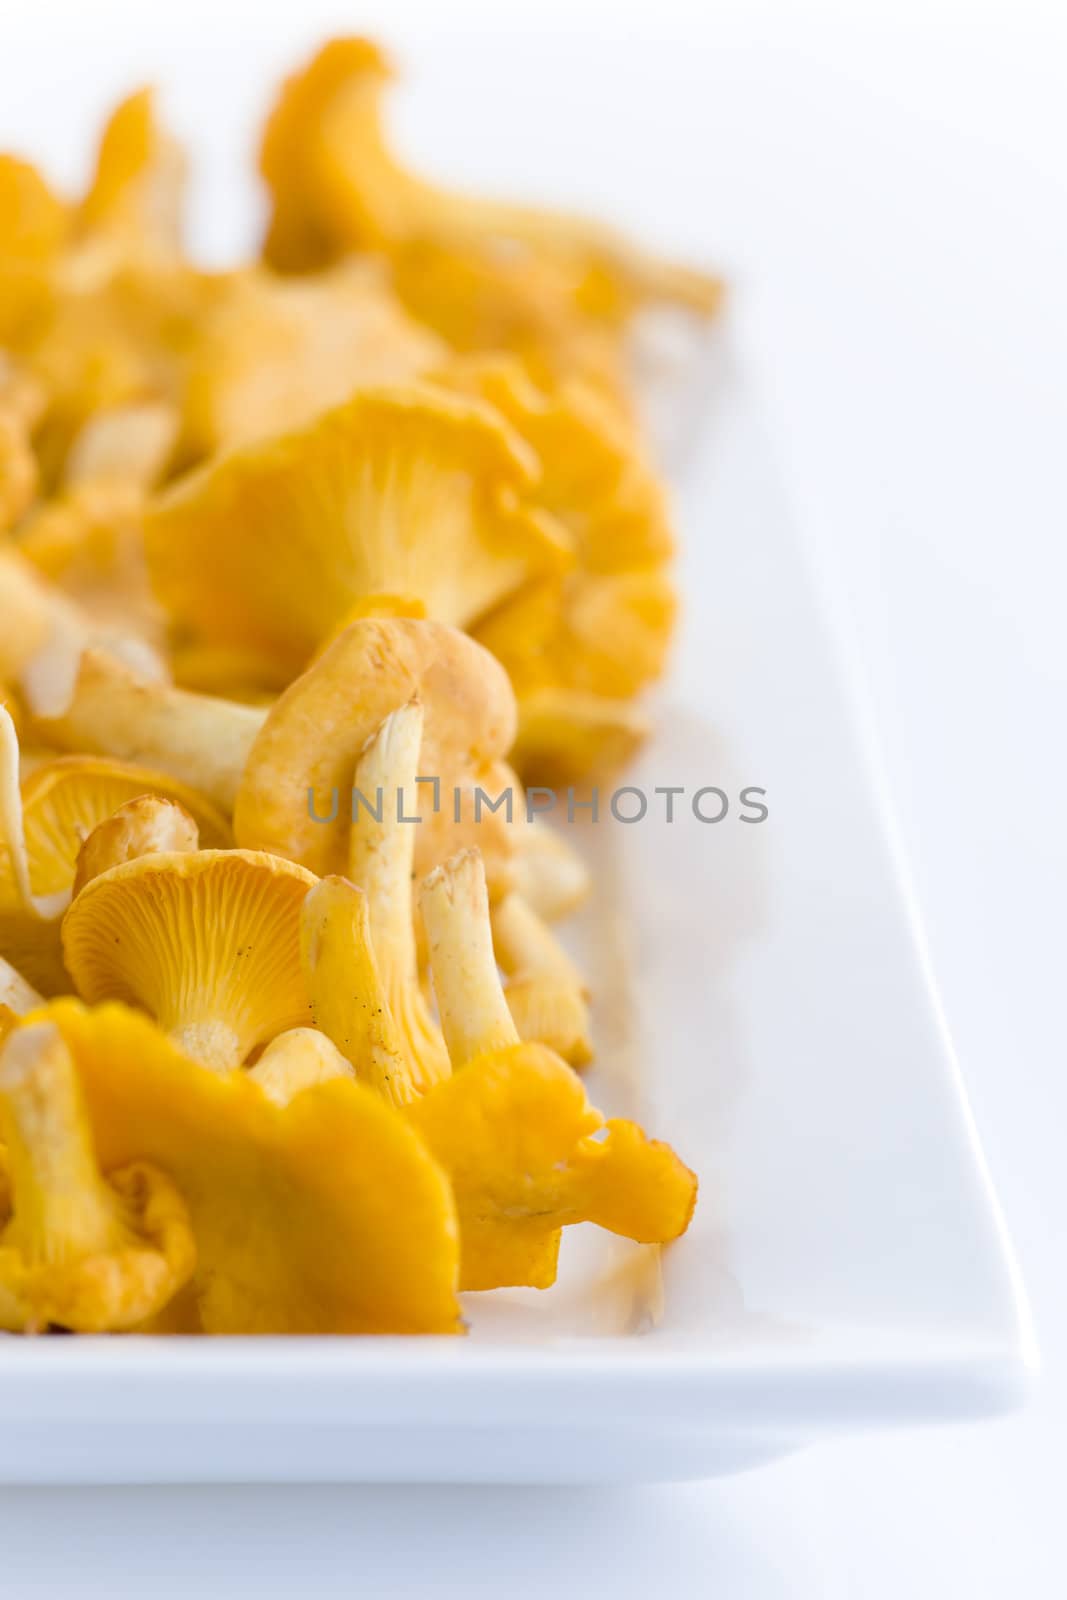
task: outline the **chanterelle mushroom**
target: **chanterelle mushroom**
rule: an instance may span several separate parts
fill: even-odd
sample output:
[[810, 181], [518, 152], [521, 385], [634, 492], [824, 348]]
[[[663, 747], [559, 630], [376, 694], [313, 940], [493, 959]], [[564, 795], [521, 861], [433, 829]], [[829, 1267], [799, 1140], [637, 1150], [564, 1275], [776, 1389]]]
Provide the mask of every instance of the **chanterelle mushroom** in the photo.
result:
[[606, 227], [577, 217], [449, 193], [403, 170], [387, 148], [381, 125], [380, 98], [392, 74], [387, 58], [368, 40], [349, 38], [327, 43], [303, 72], [289, 79], [266, 129], [260, 164], [275, 203], [266, 249], [267, 258], [285, 268], [305, 268], [346, 250], [375, 249], [401, 256], [406, 247], [437, 243], [477, 255], [507, 243], [524, 249], [548, 268], [558, 267], [573, 277], [575, 303], [608, 318], [619, 317], [646, 301], [667, 300], [705, 313], [717, 306], [722, 286], [704, 275], [651, 258]]
[[72, 902], [62, 926], [64, 960], [78, 993], [88, 1000], [122, 999], [149, 1012], [185, 1052], [221, 1072], [240, 1066], [257, 1046], [308, 1020], [309, 1007], [300, 967], [300, 906], [315, 877], [296, 864], [262, 852], [199, 850], [148, 854], [109, 868], [91, 879]]
[[[589, 1104], [579, 1079], [560, 1057], [542, 1044], [521, 1044], [494, 963], [484, 872], [476, 852], [464, 852], [426, 878], [421, 895], [435, 989], [453, 1074], [419, 1095], [378, 970], [362, 892], [340, 879], [325, 880], [308, 897], [305, 918], [324, 916], [335, 944], [326, 993], [337, 1009], [317, 1018], [367, 1083], [403, 1110], [451, 1179], [460, 1217], [461, 1287], [548, 1286], [554, 1281], [561, 1228], [584, 1219], [643, 1242], [667, 1242], [685, 1231], [695, 1202], [697, 1180], [667, 1145], [650, 1140], [630, 1121], [607, 1121]], [[348, 912], [347, 935], [342, 940], [342, 908]]]
[[456, 1297], [457, 1227], [448, 1181], [404, 1118], [371, 1091], [346, 1079], [317, 1083], [280, 1106], [246, 1073], [214, 1074], [180, 1052], [151, 1021], [116, 1003], [92, 1009], [67, 999], [53, 1002], [42, 1015], [57, 1027], [77, 1065], [103, 1169], [149, 1160], [170, 1174], [186, 1201], [198, 1250], [194, 1289], [203, 1330], [209, 1333], [456, 1333], [461, 1327]]
[[300, 431], [225, 454], [175, 484], [155, 502], [144, 519], [147, 557], [155, 588], [175, 622], [201, 640], [261, 653], [267, 670], [286, 683], [356, 607], [374, 595], [418, 597], [434, 619], [465, 628], [535, 576], [555, 571], [569, 560], [570, 542], [553, 518], [520, 504], [520, 494], [536, 478], [536, 459], [497, 414], [481, 400], [414, 383], [401, 387], [362, 390]]
[[62, 961], [60, 922], [74, 884], [79, 850], [91, 831], [126, 803], [146, 794], [176, 802], [193, 818], [205, 846], [220, 847], [233, 842], [229, 827], [219, 810], [189, 786], [164, 773], [98, 756], [61, 757], [43, 762], [18, 785], [19, 745], [5, 708], [0, 708], [0, 946], [36, 986], [49, 995], [71, 989]]
[[0, 1328], [33, 1333], [51, 1324], [86, 1332], [130, 1329], [158, 1312], [189, 1279], [195, 1264], [195, 1248], [184, 1201], [171, 1179], [141, 1159], [103, 1164], [107, 1177], [102, 1176], [71, 1055], [58, 1028], [48, 1020], [23, 1023], [8, 1038], [0, 1055], [0, 1125], [6, 1144], [6, 1176], [0, 1166], [0, 1297]]
[[196, 334], [186, 376], [184, 399], [184, 453], [191, 459], [305, 426], [318, 414], [347, 400], [354, 389], [406, 381], [441, 363], [445, 348], [434, 335], [407, 315], [389, 286], [380, 263], [365, 260], [346, 264], [312, 279], [285, 278], [255, 267], [229, 275], [219, 287]]
[[[93, 651], [85, 655], [69, 705], [62, 715], [38, 721], [39, 736], [58, 748], [96, 751], [142, 762], [175, 774], [233, 813], [238, 844], [286, 856], [321, 874], [346, 870], [355, 765], [368, 738], [391, 711], [418, 696], [426, 712], [421, 775], [439, 781], [427, 787], [422, 809], [429, 821], [416, 830], [417, 871], [423, 872], [453, 851], [459, 839], [478, 842], [495, 886], [506, 881], [523, 833], [521, 787], [501, 760], [515, 736], [515, 703], [505, 672], [491, 656], [465, 635], [440, 623], [406, 617], [373, 617], [351, 622], [270, 708], [255, 707], [151, 683]], [[493, 803], [512, 789], [512, 814], [477, 805], [479, 786]], [[460, 823], [455, 822], [454, 791], [461, 792]]]

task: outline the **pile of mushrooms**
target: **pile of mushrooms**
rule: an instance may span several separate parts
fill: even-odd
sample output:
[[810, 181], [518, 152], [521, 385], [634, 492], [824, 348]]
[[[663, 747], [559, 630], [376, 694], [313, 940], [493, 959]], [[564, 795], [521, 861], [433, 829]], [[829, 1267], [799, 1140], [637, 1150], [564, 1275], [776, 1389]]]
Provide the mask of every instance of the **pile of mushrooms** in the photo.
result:
[[595, 1056], [595, 998], [555, 928], [590, 887], [583, 858], [526, 805], [523, 785], [582, 784], [623, 763], [646, 733], [641, 694], [664, 669], [674, 618], [669, 507], [639, 425], [629, 361], [633, 318], [649, 306], [700, 319], [717, 309], [718, 281], [657, 259], [590, 220], [447, 193], [404, 169], [390, 151], [380, 112], [389, 63], [368, 40], [332, 41], [283, 86], [261, 142], [271, 218], [260, 259], [220, 273], [196, 265], [181, 244], [185, 158], [144, 90], [120, 104], [105, 128], [87, 193], [64, 198], [25, 160], [0, 154], [0, 1331], [188, 1333], [458, 1333], [478, 1309], [459, 1292], [552, 1286], [564, 1228], [584, 1221], [645, 1245], [668, 1245], [689, 1226], [697, 1179], [669, 1146], [592, 1106], [579, 1073]]

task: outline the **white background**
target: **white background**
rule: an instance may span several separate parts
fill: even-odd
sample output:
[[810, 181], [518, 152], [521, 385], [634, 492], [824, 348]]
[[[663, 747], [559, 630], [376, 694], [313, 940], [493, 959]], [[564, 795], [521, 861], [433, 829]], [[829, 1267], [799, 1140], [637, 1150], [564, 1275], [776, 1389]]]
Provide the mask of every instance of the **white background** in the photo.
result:
[[0, 147], [23, 147], [68, 181], [83, 175], [89, 132], [115, 93], [149, 76], [164, 85], [174, 121], [213, 165], [199, 180], [197, 236], [221, 256], [256, 217], [251, 191], [237, 192], [252, 127], [280, 70], [332, 28], [373, 28], [401, 50], [411, 79], [397, 110], [400, 135], [442, 174], [589, 205], [677, 249], [724, 265], [737, 285], [733, 316], [766, 401], [794, 506], [820, 553], [865, 677], [959, 1055], [1034, 1302], [1047, 1371], [1028, 1414], [979, 1428], [844, 1441], [736, 1480], [632, 1491], [387, 1489], [18, 1491], [0, 1493], [0, 1586], [5, 1596], [174, 1595], [639, 1595], [651, 1588], [686, 1596], [1058, 1596], [1067, 1591], [1062, 1515], [1067, 1412], [1065, 938], [1067, 407], [1067, 20], [1060, 5], [902, 0], [828, 4], [515, 0], [327, 6], [310, 1], [151, 5], [5, 0], [0, 15]]

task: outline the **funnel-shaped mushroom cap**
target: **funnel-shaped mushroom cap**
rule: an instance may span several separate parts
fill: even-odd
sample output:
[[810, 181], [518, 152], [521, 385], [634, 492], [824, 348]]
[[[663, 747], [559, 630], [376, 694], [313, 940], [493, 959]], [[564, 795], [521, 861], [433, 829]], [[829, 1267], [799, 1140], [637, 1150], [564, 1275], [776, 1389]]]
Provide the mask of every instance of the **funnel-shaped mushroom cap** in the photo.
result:
[[171, 1174], [187, 1201], [198, 1250], [196, 1286], [203, 1325], [208, 1333], [452, 1333], [460, 1329], [456, 1298], [457, 1228], [447, 1180], [403, 1118], [373, 1093], [345, 1079], [318, 1084], [279, 1107], [244, 1072], [218, 1076], [190, 1061], [147, 1020], [116, 1004], [91, 1011], [67, 999], [48, 1008], [76, 1060], [104, 1169], [132, 1160], [150, 1160]]
[[296, 864], [262, 852], [205, 850], [191, 853], [150, 854], [93, 877], [71, 905], [62, 928], [64, 959], [79, 994], [91, 1001], [119, 998], [148, 1011], [189, 1055], [221, 1071], [239, 1066], [257, 1046], [308, 1020], [308, 1001], [300, 970], [300, 908], [314, 877]]
[[145, 87], [126, 98], [115, 108], [102, 134], [92, 183], [79, 209], [77, 220], [80, 233], [99, 247], [105, 243], [113, 247], [118, 258], [172, 258], [180, 252], [185, 161], [182, 151], [156, 120], [153, 91]]
[[387, 59], [368, 41], [342, 38], [326, 45], [303, 72], [290, 78], [266, 130], [260, 163], [276, 208], [266, 248], [269, 259], [285, 267], [305, 267], [346, 249], [379, 248], [399, 253], [408, 243], [431, 240], [481, 253], [505, 243], [521, 247], [548, 266], [560, 266], [573, 276], [575, 302], [607, 317], [623, 315], [646, 300], [674, 301], [706, 313], [717, 305], [721, 288], [715, 280], [648, 256], [607, 228], [584, 219], [527, 207], [513, 206], [446, 192], [403, 170], [386, 146], [381, 123], [381, 93], [392, 75]]
[[456, 857], [428, 878], [421, 891], [432, 975], [454, 1074], [407, 1108], [407, 1115], [451, 1178], [461, 1221], [461, 1287], [474, 1289], [523, 1284], [543, 1288], [554, 1282], [560, 1229], [571, 1222], [591, 1221], [644, 1243], [666, 1243], [686, 1230], [695, 1203], [696, 1178], [667, 1145], [650, 1140], [632, 1122], [608, 1122], [589, 1104], [580, 1080], [558, 1055], [541, 1044], [518, 1044], [493, 960], [485, 886], [476, 855], [468, 852]]
[[430, 331], [407, 316], [376, 263], [348, 263], [312, 279], [285, 279], [255, 268], [233, 274], [210, 306], [191, 355], [185, 390], [186, 452], [197, 457], [303, 427], [317, 415], [347, 400], [354, 389], [399, 383], [413, 378], [441, 362], [445, 348]]
[[589, 385], [573, 377], [538, 387], [516, 360], [498, 356], [455, 358], [432, 381], [485, 400], [496, 409], [536, 453], [542, 470], [531, 498], [565, 524], [574, 537], [578, 569], [606, 573], [663, 563], [674, 553], [674, 539], [665, 489], [634, 429]]
[[62, 962], [59, 922], [74, 882], [79, 849], [93, 830], [130, 800], [148, 794], [175, 802], [191, 815], [205, 847], [220, 847], [232, 842], [227, 819], [198, 792], [166, 774], [102, 757], [80, 756], [55, 758], [38, 767], [17, 787], [18, 743], [10, 737], [0, 740], [0, 790], [6, 797], [0, 813], [0, 942], [12, 961], [46, 995], [70, 990], [71, 984]]
[[[416, 698], [422, 703], [425, 719], [419, 776], [440, 779], [443, 811], [451, 804], [453, 784], [506, 752], [514, 736], [514, 699], [505, 673], [488, 653], [466, 636], [439, 623], [407, 618], [368, 618], [352, 623], [277, 700], [250, 750], [234, 813], [235, 834], [243, 847], [276, 851], [320, 874], [346, 871], [355, 767], [367, 741], [388, 714]], [[427, 788], [427, 810], [433, 797]]]
[[45, 1019], [21, 1024], [6, 1041], [0, 1060], [0, 1125], [7, 1143], [6, 1176], [0, 1187], [0, 1293], [0, 1328], [31, 1332], [52, 1325], [88, 1332], [129, 1329], [157, 1313], [191, 1276], [196, 1254], [185, 1204], [171, 1180], [143, 1161], [105, 1163], [106, 1181], [99, 1170], [80, 1085], [69, 1050], [56, 1026]]
[[303, 430], [225, 455], [166, 491], [145, 518], [147, 558], [158, 595], [176, 622], [206, 640], [260, 651], [266, 659], [298, 672], [354, 607], [375, 594], [417, 596], [435, 619], [466, 627], [533, 576], [560, 568], [570, 556], [568, 539], [549, 517], [521, 508], [517, 495], [536, 477], [536, 460], [486, 404], [415, 384], [359, 393]]

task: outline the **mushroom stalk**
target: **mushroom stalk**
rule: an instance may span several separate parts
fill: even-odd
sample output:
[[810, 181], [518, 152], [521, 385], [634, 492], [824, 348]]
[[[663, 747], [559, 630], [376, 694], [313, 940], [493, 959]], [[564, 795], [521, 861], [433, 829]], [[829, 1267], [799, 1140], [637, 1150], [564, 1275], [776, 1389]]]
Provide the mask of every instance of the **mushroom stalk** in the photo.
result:
[[354, 1074], [351, 1065], [325, 1033], [308, 1028], [296, 1028], [281, 1034], [269, 1044], [254, 1067], [249, 1069], [248, 1077], [259, 1085], [270, 1099], [279, 1105], [286, 1105], [299, 1093], [308, 1088], [339, 1078], [352, 1078]]
[[59, 748], [107, 755], [153, 767], [189, 782], [223, 808], [232, 809], [250, 749], [267, 716], [267, 710], [175, 688], [147, 680], [97, 651], [86, 651], [69, 704], [60, 715], [38, 722], [41, 735]]
[[58, 1030], [49, 1023], [22, 1026], [9, 1040], [0, 1063], [0, 1121], [6, 1142], [15, 1207], [15, 1218], [5, 1237], [5, 1245], [16, 1241], [24, 1258], [31, 1264], [56, 1264], [113, 1249], [120, 1226], [112, 1193], [100, 1175], [90, 1141], [87, 1118], [73, 1062]]
[[340, 877], [327, 877], [310, 890], [303, 905], [301, 932], [302, 963], [314, 1020], [353, 1066], [359, 1078], [395, 1105], [405, 1105], [417, 1097], [417, 1090], [388, 1003], [372, 940], [367, 898], [363, 891]]
[[449, 1074], [449, 1060], [443, 1039], [432, 1018], [419, 985], [412, 898], [419, 795], [416, 782], [424, 721], [422, 705], [415, 699], [387, 716], [369, 740], [356, 768], [354, 813], [349, 842], [349, 878], [366, 893], [374, 955], [389, 1009], [400, 1039], [406, 1046], [412, 1078], [420, 1093]]
[[420, 904], [428, 941], [430, 964], [442, 1027], [453, 1068], [457, 1068], [486, 1051], [502, 1049], [520, 1040], [502, 989], [494, 957], [485, 874], [480, 855], [475, 851], [462, 851], [427, 876], [423, 883]]

